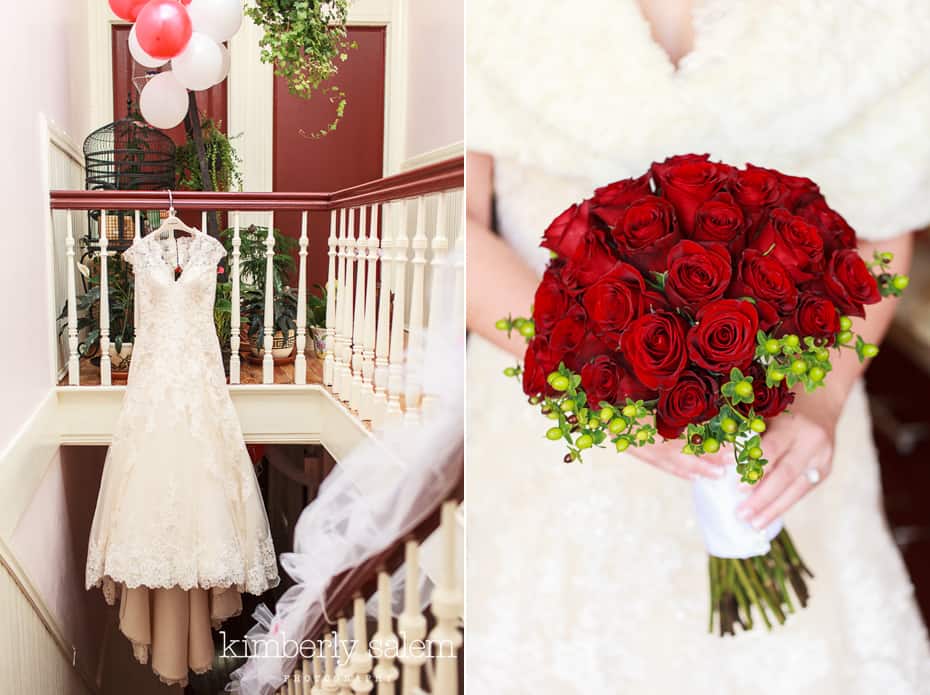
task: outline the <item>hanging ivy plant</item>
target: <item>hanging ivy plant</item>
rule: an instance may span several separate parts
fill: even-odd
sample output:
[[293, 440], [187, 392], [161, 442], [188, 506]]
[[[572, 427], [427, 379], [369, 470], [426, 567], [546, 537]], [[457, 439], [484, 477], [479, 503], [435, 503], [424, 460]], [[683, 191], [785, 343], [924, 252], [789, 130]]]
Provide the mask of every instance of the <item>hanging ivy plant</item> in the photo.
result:
[[307, 137], [319, 138], [334, 130], [343, 116], [346, 103], [346, 93], [336, 85], [321, 86], [323, 82], [335, 76], [338, 71], [338, 64], [347, 60], [348, 50], [357, 47], [356, 42], [348, 41], [346, 28], [349, 0], [255, 0], [255, 5], [246, 8], [247, 15], [265, 31], [260, 43], [262, 62], [274, 64], [275, 74], [286, 79], [291, 93], [302, 98], [309, 99], [314, 91], [320, 91], [335, 107], [335, 117], [328, 125], [312, 133], [300, 132]]
[[[202, 117], [201, 125], [207, 162], [213, 190], [220, 191], [241, 190], [243, 181], [240, 169], [241, 160], [232, 145], [228, 136], [220, 130], [217, 123], [212, 119]], [[195, 143], [189, 137], [184, 145], [177, 147], [175, 155], [175, 162], [177, 182], [177, 188], [181, 190], [204, 190]]]

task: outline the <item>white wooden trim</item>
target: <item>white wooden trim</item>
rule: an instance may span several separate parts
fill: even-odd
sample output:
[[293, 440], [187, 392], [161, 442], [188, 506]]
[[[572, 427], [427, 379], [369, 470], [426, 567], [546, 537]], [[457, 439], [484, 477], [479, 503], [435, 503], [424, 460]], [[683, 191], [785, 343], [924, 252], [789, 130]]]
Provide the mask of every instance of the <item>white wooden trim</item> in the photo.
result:
[[57, 314], [55, 284], [55, 244], [50, 195], [50, 170], [51, 132], [48, 119], [43, 113], [38, 113], [39, 125], [39, 163], [42, 185], [41, 193], [43, 209], [45, 210], [43, 228], [43, 237], [45, 260], [45, 274], [47, 313], [46, 339], [50, 386], [56, 383], [60, 377], [58, 365], [59, 343], [57, 332]]
[[415, 155], [404, 160], [401, 165], [400, 170], [407, 171], [428, 165], [440, 162], [456, 157], [464, 156], [465, 150], [465, 146], [463, 141], [459, 141], [439, 148]]

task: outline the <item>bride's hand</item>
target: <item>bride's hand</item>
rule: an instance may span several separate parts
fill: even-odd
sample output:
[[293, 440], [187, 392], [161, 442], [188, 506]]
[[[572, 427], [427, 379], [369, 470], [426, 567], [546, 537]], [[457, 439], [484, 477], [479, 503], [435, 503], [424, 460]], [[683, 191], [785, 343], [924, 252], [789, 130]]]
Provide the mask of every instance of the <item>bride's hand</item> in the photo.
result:
[[832, 408], [824, 408], [822, 403], [805, 404], [800, 397], [792, 408], [774, 419], [763, 437], [763, 448], [769, 461], [762, 480], [755, 487], [752, 493], [737, 509], [737, 514], [757, 528], [765, 528], [829, 476], [832, 466], [837, 413]]
[[705, 454], [700, 457], [681, 453], [683, 444], [681, 440], [668, 440], [640, 448], [630, 448], [628, 451], [644, 462], [662, 470], [682, 478], [690, 480], [700, 476], [713, 479], [721, 477], [725, 471], [725, 465], [735, 465], [731, 450], [724, 450], [712, 455]]

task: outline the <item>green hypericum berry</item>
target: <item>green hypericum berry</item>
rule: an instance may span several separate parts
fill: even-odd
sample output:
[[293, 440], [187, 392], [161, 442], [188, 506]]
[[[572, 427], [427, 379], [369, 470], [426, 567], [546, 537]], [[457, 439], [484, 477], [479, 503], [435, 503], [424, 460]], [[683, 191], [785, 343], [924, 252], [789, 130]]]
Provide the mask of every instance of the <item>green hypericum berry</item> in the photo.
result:
[[512, 367], [508, 367], [503, 370], [503, 374], [508, 377], [512, 377], [516, 376], [516, 369]]
[[560, 428], [554, 427], [549, 429], [546, 433], [546, 437], [551, 440], [555, 441], [561, 439], [562, 435]]
[[576, 447], [581, 450], [593, 447], [593, 439], [590, 435], [584, 434], [579, 436], [575, 443]]
[[535, 325], [531, 322], [525, 322], [519, 327], [519, 331], [522, 336], [526, 338], [530, 338], [534, 337], [535, 333]]
[[551, 372], [547, 375], [547, 382], [551, 387], [553, 384], [554, 380], [560, 376], [559, 372], [555, 371]]
[[528, 401], [530, 405], [537, 405], [541, 402], [538, 396], [531, 396]]
[[644, 442], [648, 440], [649, 436], [648, 431], [644, 429], [639, 429], [635, 435], [635, 439], [640, 442]]
[[850, 330], [842, 330], [837, 336], [837, 341], [842, 344], [848, 343], [852, 339], [853, 335]]
[[817, 348], [815, 352], [815, 356], [819, 361], [824, 362], [829, 359], [829, 353], [826, 349], [822, 348]]
[[885, 264], [891, 263], [893, 261], [894, 257], [893, 253], [889, 252], [883, 252], [880, 256], [881, 262]]
[[702, 448], [705, 453], [711, 454], [715, 453], [720, 450], [720, 445], [719, 441], [713, 438], [706, 438], [702, 444]]
[[762, 449], [758, 446], [754, 446], [748, 450], [748, 456], [752, 459], [756, 460], [762, 457], [763, 453]]
[[615, 418], [610, 421], [608, 428], [609, 432], [613, 434], [618, 434], [626, 429], [627, 425], [626, 421], [620, 418]]
[[496, 329], [504, 331], [511, 329], [511, 322], [507, 319], [499, 319], [495, 324]]
[[895, 275], [892, 281], [892, 284], [894, 288], [900, 291], [904, 290], [908, 287], [909, 283], [909, 277], [906, 275]]
[[527, 323], [527, 319], [520, 317], [519, 317], [513, 320], [513, 326], [519, 330], [523, 325]]
[[841, 331], [850, 331], [852, 327], [852, 320], [847, 316], [840, 316], [839, 323]]
[[767, 353], [771, 355], [778, 354], [781, 350], [781, 346], [778, 340], [772, 339], [768, 339], [764, 344], [764, 348]]
[[814, 382], [818, 382], [822, 381], [825, 377], [825, 371], [821, 368], [816, 366], [811, 368], [809, 374], [810, 379]]
[[738, 424], [736, 420], [728, 417], [723, 419], [720, 424], [721, 428], [724, 432], [728, 434], [732, 434], [736, 432], [738, 428]]
[[556, 378], [552, 379], [551, 384], [552, 388], [558, 391], [566, 391], [569, 387], [569, 379], [562, 375], [558, 375]]
[[617, 439], [615, 443], [616, 451], [621, 452], [625, 451], [630, 445], [630, 441], [627, 437], [622, 437]]
[[728, 433], [724, 435], [724, 439], [728, 442], [735, 442], [738, 436], [734, 433]]
[[783, 370], [773, 368], [768, 371], [768, 375], [770, 379], [774, 382], [781, 382], [785, 378], [785, 374]]
[[755, 482], [761, 477], [761, 473], [754, 469], [747, 472], [746, 476], [751, 482]]
[[793, 373], [797, 375], [803, 375], [807, 370], [807, 364], [802, 360], [794, 360], [791, 365], [790, 368]]
[[687, 444], [682, 448], [681, 453], [688, 455], [694, 455], [694, 450], [691, 444]]
[[873, 358], [878, 354], [879, 350], [878, 346], [870, 343], [866, 343], [861, 350], [862, 353], [865, 358]]
[[786, 345], [792, 348], [797, 348], [800, 343], [798, 336], [793, 334], [790, 334], [784, 337], [784, 341]]
[[753, 395], [753, 388], [751, 383], [745, 380], [737, 383], [734, 388], [735, 393], [742, 398], [747, 398]]
[[628, 405], [623, 408], [621, 412], [623, 416], [630, 418], [637, 416], [637, 409], [635, 405]]
[[750, 423], [750, 429], [757, 433], [763, 433], [766, 429], [766, 424], [762, 418], [754, 418]]
[[557, 411], [553, 410], [554, 411], [551, 411], [546, 414], [549, 419], [554, 420], [558, 420], [559, 418], [559, 414]]
[[588, 428], [594, 430], [599, 429], [601, 422], [596, 416], [592, 416], [588, 421]]
[[597, 415], [601, 420], [601, 422], [609, 422], [613, 419], [614, 413], [614, 409], [609, 406], [610, 405], [605, 405]]

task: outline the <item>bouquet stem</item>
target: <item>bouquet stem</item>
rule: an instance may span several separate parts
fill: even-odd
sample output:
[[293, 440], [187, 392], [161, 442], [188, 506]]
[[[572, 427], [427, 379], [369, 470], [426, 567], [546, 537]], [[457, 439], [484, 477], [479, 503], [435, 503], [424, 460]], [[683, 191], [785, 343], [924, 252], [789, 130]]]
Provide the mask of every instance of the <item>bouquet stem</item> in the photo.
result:
[[772, 628], [773, 620], [783, 625], [788, 614], [796, 611], [787, 585], [790, 585], [801, 606], [805, 608], [810, 595], [804, 577], [813, 578], [812, 574], [800, 557], [787, 530], [783, 529], [772, 539], [770, 551], [764, 555], [743, 559], [709, 556], [710, 594], [711, 598], [709, 632], [713, 633], [716, 624], [721, 635], [734, 635], [737, 622], [745, 631], [753, 628], [753, 608], [768, 630]]

